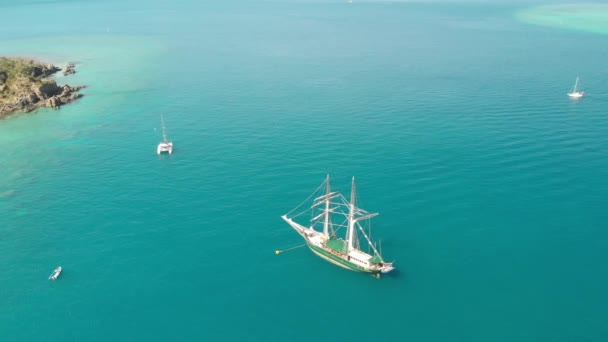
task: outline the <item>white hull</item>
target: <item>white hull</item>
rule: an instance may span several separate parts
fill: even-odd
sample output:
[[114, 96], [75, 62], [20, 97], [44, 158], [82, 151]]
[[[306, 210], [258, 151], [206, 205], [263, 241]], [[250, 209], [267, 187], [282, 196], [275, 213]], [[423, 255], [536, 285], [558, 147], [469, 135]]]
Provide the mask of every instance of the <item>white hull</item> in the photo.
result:
[[394, 270], [395, 267], [391, 265], [389, 266], [387, 266], [380, 268], [381, 273], [388, 273]]
[[571, 98], [582, 98], [584, 96], [584, 92], [571, 92], [573, 93], [568, 93], [568, 96]]
[[49, 280], [56, 280], [60, 275], [62, 271], [62, 267], [59, 267], [55, 269], [53, 273], [49, 276]]
[[161, 142], [157, 147], [157, 154], [161, 155], [160, 154], [165, 152], [169, 154], [172, 154], [172, 149], [173, 145], [172, 142]]
[[578, 88], [579, 79], [577, 76], [576, 81], [573, 90], [569, 93], [568, 94], [569, 97], [575, 99], [582, 98], [584, 95], [584, 91], [579, 91]]

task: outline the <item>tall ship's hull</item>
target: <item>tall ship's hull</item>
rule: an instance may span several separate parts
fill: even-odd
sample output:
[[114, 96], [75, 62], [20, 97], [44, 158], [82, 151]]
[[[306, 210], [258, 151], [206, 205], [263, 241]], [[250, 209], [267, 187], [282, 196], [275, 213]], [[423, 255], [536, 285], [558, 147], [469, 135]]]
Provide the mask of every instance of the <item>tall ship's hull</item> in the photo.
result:
[[[297, 232], [301, 235], [312, 252], [323, 259], [333, 264], [352, 271], [372, 274], [378, 277], [382, 273], [388, 273], [394, 269], [393, 264], [384, 261], [382, 257], [363, 229], [359, 230], [369, 243], [368, 248], [373, 250], [373, 255], [365, 252], [361, 249], [355, 231], [360, 226], [358, 221], [370, 218], [376, 215], [367, 213], [361, 209], [354, 207], [354, 179], [352, 200], [349, 206], [347, 233], [345, 239], [337, 238], [330, 219], [331, 214], [346, 214], [338, 210], [340, 205], [344, 202], [335, 203], [343, 196], [329, 191], [329, 176], [326, 181], [327, 185], [327, 193], [316, 199], [312, 208], [325, 204], [325, 210], [312, 220], [312, 224], [308, 227], [299, 224], [286, 214], [281, 217]], [[313, 229], [318, 218], [323, 220], [323, 231]]]
[[374, 261], [373, 256], [358, 250], [347, 251], [346, 241], [333, 237], [326, 239], [321, 232], [318, 232], [311, 228], [307, 228], [302, 226], [285, 216], [281, 217], [303, 237], [310, 250], [317, 255], [329, 262], [341, 267], [352, 271], [376, 274], [389, 272], [393, 267], [385, 267], [389, 264], [376, 259]]
[[366, 267], [360, 266], [348, 261], [347, 256], [339, 254], [332, 250], [328, 248], [324, 248], [316, 246], [308, 242], [308, 246], [312, 252], [329, 262], [349, 270], [357, 272], [362, 272], [367, 273], [376, 274], [380, 273], [380, 271]]

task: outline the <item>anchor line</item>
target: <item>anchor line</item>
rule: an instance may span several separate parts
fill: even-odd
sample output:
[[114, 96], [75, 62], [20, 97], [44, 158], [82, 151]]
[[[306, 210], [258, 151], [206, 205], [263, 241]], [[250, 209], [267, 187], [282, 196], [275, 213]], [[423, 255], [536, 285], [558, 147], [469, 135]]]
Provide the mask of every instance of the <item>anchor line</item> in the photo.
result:
[[305, 242], [304, 244], [293, 247], [287, 248], [289, 249], [280, 250], [276, 250], [275, 252], [277, 255], [282, 253], [288, 251], [303, 247], [307, 245]]

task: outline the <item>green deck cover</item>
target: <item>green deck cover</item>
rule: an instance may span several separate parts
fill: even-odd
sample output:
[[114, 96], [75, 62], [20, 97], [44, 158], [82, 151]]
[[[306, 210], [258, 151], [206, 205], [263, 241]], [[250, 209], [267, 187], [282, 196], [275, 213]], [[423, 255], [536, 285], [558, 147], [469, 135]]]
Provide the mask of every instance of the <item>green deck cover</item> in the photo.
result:
[[340, 253], [346, 254], [347, 247], [345, 241], [341, 239], [331, 238], [330, 239], [326, 241], [326, 243], [327, 247], [331, 249]]
[[382, 261], [381, 257], [377, 254], [375, 254], [369, 261], [373, 263], [381, 263]]

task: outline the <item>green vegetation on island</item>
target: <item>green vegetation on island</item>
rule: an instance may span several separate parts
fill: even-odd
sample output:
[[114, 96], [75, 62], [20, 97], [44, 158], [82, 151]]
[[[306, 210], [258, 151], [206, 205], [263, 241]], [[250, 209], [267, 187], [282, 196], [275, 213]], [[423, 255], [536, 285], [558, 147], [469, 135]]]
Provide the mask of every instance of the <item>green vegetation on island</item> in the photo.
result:
[[[61, 86], [48, 77], [63, 69], [53, 65], [40, 63], [30, 59], [6, 57], [0, 57], [0, 117], [6, 115], [17, 112], [29, 112], [41, 107], [59, 108], [60, 106], [71, 102], [84, 95], [77, 92], [85, 86], [78, 86], [72, 87], [68, 85]], [[64, 74], [70, 74], [75, 72], [73, 64], [69, 64], [64, 70]]]

